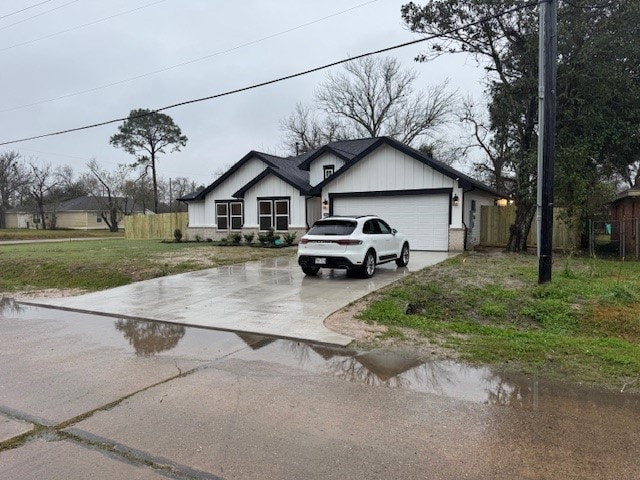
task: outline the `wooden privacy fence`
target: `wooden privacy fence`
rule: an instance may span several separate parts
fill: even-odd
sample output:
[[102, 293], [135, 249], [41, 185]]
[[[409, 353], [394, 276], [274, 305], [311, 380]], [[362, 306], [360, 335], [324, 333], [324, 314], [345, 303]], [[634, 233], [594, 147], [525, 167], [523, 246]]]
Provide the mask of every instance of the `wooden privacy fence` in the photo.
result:
[[177, 213], [155, 214], [149, 215], [128, 215], [124, 219], [125, 238], [131, 240], [158, 239], [169, 240], [174, 239], [174, 233], [175, 229], [180, 229], [185, 236], [188, 222], [188, 214], [185, 212]]
[[[483, 246], [502, 247], [506, 247], [510, 236], [509, 229], [510, 225], [514, 223], [516, 210], [515, 206], [507, 206], [503, 207], [495, 206], [481, 206], [481, 226], [480, 244]], [[575, 225], [570, 225], [566, 220], [564, 208], [554, 208], [553, 235], [552, 248], [558, 250], [579, 248], [580, 244], [580, 223], [574, 221]], [[527, 240], [527, 245], [532, 247], [537, 245], [537, 224], [535, 216]]]

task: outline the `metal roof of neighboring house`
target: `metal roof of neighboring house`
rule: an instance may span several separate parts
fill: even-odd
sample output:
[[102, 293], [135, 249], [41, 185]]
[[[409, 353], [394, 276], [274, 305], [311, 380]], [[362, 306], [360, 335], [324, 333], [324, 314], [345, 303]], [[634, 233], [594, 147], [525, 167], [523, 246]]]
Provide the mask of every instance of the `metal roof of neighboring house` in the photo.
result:
[[612, 203], [615, 203], [624, 200], [634, 198], [640, 198], [640, 187], [634, 187], [632, 188], [631, 188], [621, 192]]
[[[103, 207], [106, 201], [108, 201], [108, 197], [101, 197], [85, 196], [83, 197], [79, 197], [61, 202], [57, 209], [58, 212], [69, 211], [98, 211], [103, 210]], [[124, 202], [127, 214], [136, 211], [143, 211], [142, 207], [135, 204], [132, 199], [122, 197], [118, 197], [118, 199]]]

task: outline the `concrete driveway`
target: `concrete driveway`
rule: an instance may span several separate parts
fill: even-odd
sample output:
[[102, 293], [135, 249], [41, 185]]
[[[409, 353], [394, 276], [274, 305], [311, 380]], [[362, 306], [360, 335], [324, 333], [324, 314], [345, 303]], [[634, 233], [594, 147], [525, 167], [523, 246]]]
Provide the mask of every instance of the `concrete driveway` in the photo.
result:
[[253, 333], [339, 345], [348, 345], [354, 339], [327, 329], [322, 323], [328, 316], [352, 302], [411, 273], [442, 261], [454, 255], [446, 252], [412, 252], [409, 266], [400, 269], [393, 263], [380, 266], [373, 278], [366, 280], [347, 277], [344, 271], [326, 269], [317, 277], [306, 277], [301, 271], [294, 257], [284, 257], [163, 277], [95, 293], [57, 299], [34, 299], [28, 304], [127, 318], [154, 320], [185, 325]]

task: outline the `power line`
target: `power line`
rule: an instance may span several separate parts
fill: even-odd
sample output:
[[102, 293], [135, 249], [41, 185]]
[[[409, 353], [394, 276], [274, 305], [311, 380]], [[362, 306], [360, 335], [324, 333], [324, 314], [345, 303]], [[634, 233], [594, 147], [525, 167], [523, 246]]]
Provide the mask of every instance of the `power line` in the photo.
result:
[[195, 63], [220, 55], [262, 42], [263, 41], [283, 35], [352, 11], [378, 1], [379, 0], [371, 0], [355, 6], [309, 22], [272, 34], [223, 50], [218, 51], [195, 59], [190, 60], [149, 72], [106, 84], [76, 92], [48, 99], [21, 105], [0, 110], [0, 113], [5, 113], [60, 100], [93, 92], [126, 83], [188, 65]]
[[0, 16], [0, 20], [20, 13], [25, 11], [36, 7], [49, 2], [52, 0], [45, 0], [38, 3], [28, 6], [16, 11]]
[[451, 29], [441, 33], [403, 43], [336, 61], [300, 72], [244, 87], [239, 88], [221, 93], [168, 105], [137, 116], [119, 118], [50, 133], [8, 141], [0, 143], [1, 146], [18, 143], [80, 131], [99, 127], [132, 119], [145, 117], [161, 112], [179, 107], [232, 95], [303, 76], [323, 70], [342, 64], [363, 58], [391, 51], [442, 37], [511, 13], [539, 5], [536, 2], [524, 4], [483, 18], [460, 27]]
[[136, 8], [125, 11], [87, 23], [73, 27], [31, 40], [6, 47], [0, 48], [0, 52], [2, 52], [15, 48], [27, 45], [73, 31], [100, 23], [121, 16], [132, 13], [137, 11], [167, 1], [165, 0], [160, 0], [146, 4]]
[[42, 16], [46, 14], [65, 7], [74, 3], [76, 3], [81, 0], [73, 0], [54, 8], [45, 11], [35, 15], [6, 26], [0, 27], [0, 30], [4, 30], [9, 28], [26, 22], [32, 19]]

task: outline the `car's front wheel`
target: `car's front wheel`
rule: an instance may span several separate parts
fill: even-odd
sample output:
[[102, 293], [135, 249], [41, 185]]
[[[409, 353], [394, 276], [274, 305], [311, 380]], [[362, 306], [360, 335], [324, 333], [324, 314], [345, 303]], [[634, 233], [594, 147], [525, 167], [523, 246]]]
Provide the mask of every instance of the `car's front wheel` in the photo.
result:
[[370, 278], [374, 275], [376, 268], [376, 256], [374, 250], [369, 250], [365, 256], [364, 260], [363, 265], [360, 271], [362, 278]]
[[318, 273], [320, 269], [321, 268], [315, 267], [302, 267], [302, 271], [308, 276], [316, 276]]
[[409, 262], [410, 255], [410, 251], [408, 243], [405, 242], [402, 248], [400, 256], [396, 261], [396, 263], [398, 267], [402, 267], [406, 266]]

